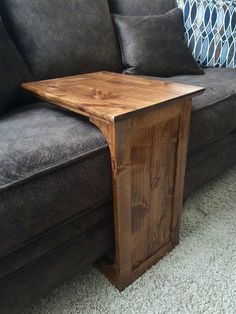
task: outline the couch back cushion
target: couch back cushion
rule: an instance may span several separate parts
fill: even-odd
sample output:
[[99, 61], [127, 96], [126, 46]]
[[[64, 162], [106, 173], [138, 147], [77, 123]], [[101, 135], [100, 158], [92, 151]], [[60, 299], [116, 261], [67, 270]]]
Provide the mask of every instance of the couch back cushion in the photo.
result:
[[112, 13], [123, 15], [139, 16], [150, 15], [156, 15], [163, 14], [172, 9], [176, 7], [176, 0], [108, 0], [109, 2], [110, 9]]
[[27, 96], [20, 87], [20, 83], [25, 82], [32, 80], [32, 77], [21, 55], [16, 48], [14, 44], [10, 38], [2, 23], [0, 18], [0, 113], [13, 106], [18, 105], [26, 100]]
[[43, 79], [76, 74], [101, 70], [122, 71], [122, 65], [120, 52], [110, 14], [107, 0], [72, 0], [68, 1], [62, 0], [1, 0], [0, 7], [6, 27], [19, 48], [30, 67], [36, 79]]

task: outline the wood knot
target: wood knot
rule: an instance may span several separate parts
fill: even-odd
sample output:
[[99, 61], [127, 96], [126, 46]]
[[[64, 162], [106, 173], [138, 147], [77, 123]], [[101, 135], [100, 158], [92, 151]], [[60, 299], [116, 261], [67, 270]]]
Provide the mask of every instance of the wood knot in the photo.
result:
[[160, 181], [160, 177], [154, 177], [151, 184], [151, 187], [154, 191], [154, 189], [158, 188], [159, 183]]
[[109, 98], [113, 96], [111, 92], [105, 90], [95, 89], [93, 91], [94, 98], [99, 99], [105, 99]]
[[178, 138], [177, 137], [173, 137], [171, 140], [172, 145], [173, 144], [176, 144], [178, 142]]

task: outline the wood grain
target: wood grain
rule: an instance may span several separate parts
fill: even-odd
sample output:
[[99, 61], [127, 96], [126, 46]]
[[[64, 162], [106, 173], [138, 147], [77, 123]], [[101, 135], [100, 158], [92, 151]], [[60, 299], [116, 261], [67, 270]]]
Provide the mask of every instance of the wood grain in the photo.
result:
[[108, 265], [102, 260], [97, 263], [97, 267], [103, 272], [118, 289], [122, 290], [132, 282], [174, 247], [179, 242], [179, 234], [188, 136], [192, 97], [202, 92], [203, 88], [185, 85], [177, 84], [106, 72], [100, 72], [84, 75], [23, 84], [24, 88], [31, 91], [43, 99], [60, 106], [87, 116], [103, 133], [107, 140], [111, 152], [113, 184], [113, 204], [115, 227], [115, 247], [116, 255], [114, 265]]
[[112, 154], [113, 176], [113, 195], [116, 248], [116, 258], [114, 267], [109, 267], [101, 260], [98, 266], [121, 291], [162, 257], [178, 243], [179, 235], [179, 226], [182, 207], [183, 185], [187, 146], [189, 121], [191, 106], [191, 100], [184, 100], [167, 107], [115, 123], [105, 124], [100, 120], [92, 120], [103, 132], [108, 140]]
[[194, 86], [174, 83], [158, 80], [154, 80], [108, 72], [98, 72], [94, 73], [81, 75], [21, 84], [24, 88], [34, 93], [40, 98], [84, 115], [96, 117], [106, 120], [112, 121], [122, 119], [128, 116], [136, 115], [146, 110], [150, 110], [154, 107], [173, 103], [175, 100], [186, 98], [197, 93], [200, 93], [205, 89]]

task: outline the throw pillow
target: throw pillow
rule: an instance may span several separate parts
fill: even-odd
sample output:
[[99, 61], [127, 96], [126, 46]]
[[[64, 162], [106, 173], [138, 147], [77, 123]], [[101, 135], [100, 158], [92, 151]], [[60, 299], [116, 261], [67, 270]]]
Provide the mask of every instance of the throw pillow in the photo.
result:
[[124, 72], [128, 74], [135, 74], [159, 76], [166, 77], [183, 74], [202, 74], [203, 72], [197, 64], [192, 56], [192, 55], [184, 40], [184, 34], [183, 17], [181, 9], [176, 8], [163, 15], [151, 16], [128, 16], [114, 15], [114, 20], [117, 30], [122, 52], [123, 63], [127, 69]]
[[62, 0], [0, 0], [0, 8], [4, 22], [9, 32], [19, 48], [30, 67], [36, 79], [45, 79], [54, 77], [71, 75], [102, 70], [118, 71], [122, 71], [122, 62], [119, 47], [112, 23], [107, 0], [73, 0], [68, 1]]
[[179, 7], [183, 9], [187, 43], [193, 53], [194, 58], [204, 67], [225, 67], [236, 68], [236, 1], [218, 0], [204, 0], [200, 1], [192, 0], [178, 0]]

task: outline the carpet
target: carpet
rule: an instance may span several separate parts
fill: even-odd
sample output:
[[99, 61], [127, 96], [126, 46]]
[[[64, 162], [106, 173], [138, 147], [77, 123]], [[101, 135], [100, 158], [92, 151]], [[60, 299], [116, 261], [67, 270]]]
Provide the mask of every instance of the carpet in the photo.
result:
[[214, 181], [206, 185], [185, 202], [182, 222], [180, 243], [175, 249], [124, 291], [120, 293], [95, 269], [89, 267], [81, 271], [74, 280], [55, 290], [36, 305], [27, 310], [26, 314], [64, 314], [87, 313], [92, 314], [109, 313], [168, 314], [185, 313], [198, 314], [202, 313], [227, 314], [236, 314], [236, 168], [233, 168]]

